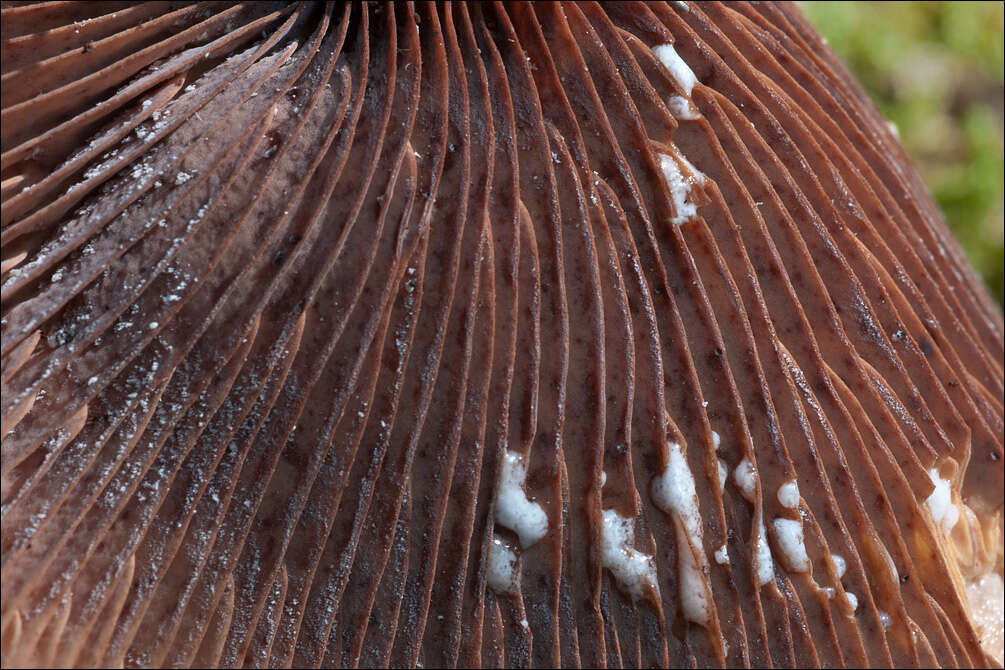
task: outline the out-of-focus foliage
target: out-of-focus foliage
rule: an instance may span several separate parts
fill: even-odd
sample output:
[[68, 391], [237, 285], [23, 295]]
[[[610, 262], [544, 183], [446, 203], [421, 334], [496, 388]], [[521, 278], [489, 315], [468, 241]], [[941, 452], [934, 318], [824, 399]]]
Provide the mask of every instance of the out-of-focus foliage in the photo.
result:
[[1003, 249], [1003, 136], [1003, 109], [1005, 105], [1003, 39], [1004, 2], [803, 2], [806, 13], [874, 99], [881, 111], [896, 125], [905, 146], [945, 214], [949, 224], [975, 266], [1001, 305], [1005, 293], [1005, 253]]

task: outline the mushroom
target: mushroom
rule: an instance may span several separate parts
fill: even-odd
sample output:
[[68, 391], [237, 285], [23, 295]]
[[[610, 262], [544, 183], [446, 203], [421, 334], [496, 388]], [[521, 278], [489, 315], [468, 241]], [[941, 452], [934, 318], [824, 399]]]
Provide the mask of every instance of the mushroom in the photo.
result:
[[881, 115], [792, 3], [377, 4], [5, 2], [2, 7], [2, 650], [6, 666], [765, 666], [962, 666], [1002, 664], [1003, 321]]

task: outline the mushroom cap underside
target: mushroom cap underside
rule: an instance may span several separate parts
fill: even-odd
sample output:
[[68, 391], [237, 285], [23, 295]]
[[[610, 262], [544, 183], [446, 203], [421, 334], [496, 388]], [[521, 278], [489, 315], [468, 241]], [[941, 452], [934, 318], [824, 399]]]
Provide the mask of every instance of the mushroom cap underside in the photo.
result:
[[829, 666], [967, 667], [1003, 664], [1003, 320], [881, 114], [792, 3], [553, 3], [3, 2], [2, 17], [2, 533], [2, 647], [5, 667]]

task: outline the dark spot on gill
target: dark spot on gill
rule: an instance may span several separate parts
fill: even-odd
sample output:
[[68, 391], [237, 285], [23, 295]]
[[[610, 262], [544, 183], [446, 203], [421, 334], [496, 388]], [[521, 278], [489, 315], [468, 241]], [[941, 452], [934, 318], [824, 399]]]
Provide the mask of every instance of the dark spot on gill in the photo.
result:
[[49, 339], [49, 344], [53, 349], [61, 347], [72, 341], [75, 335], [75, 329], [71, 326], [66, 326], [56, 331]]

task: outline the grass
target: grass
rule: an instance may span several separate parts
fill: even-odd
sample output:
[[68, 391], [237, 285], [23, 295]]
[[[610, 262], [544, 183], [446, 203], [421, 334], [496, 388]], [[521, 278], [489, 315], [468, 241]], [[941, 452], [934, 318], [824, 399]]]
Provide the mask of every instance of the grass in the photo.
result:
[[863, 85], [886, 117], [897, 125], [901, 140], [945, 215], [949, 225], [1001, 306], [1005, 297], [1005, 252], [1003, 248], [1003, 197], [1005, 142], [1003, 127], [1005, 56], [1003, 52], [1004, 2], [802, 2], [804, 11]]

